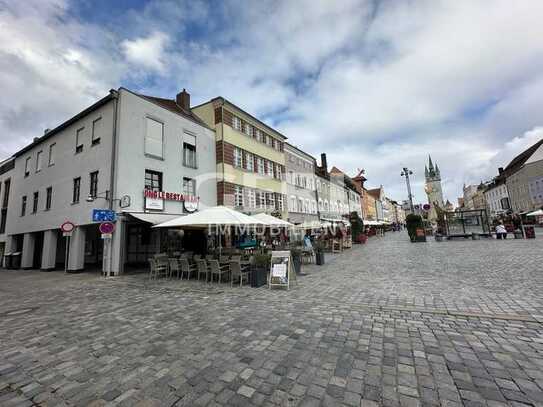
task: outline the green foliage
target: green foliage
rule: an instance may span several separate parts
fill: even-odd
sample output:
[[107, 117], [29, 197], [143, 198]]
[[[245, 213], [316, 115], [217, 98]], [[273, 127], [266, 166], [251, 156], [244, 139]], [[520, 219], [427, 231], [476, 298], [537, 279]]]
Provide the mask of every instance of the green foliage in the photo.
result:
[[256, 267], [261, 268], [268, 268], [270, 264], [271, 258], [271, 254], [256, 254], [254, 258], [254, 263]]
[[407, 230], [411, 240], [415, 242], [416, 236], [416, 229], [419, 228], [423, 228], [423, 221], [420, 215], [410, 214], [406, 217], [406, 224]]

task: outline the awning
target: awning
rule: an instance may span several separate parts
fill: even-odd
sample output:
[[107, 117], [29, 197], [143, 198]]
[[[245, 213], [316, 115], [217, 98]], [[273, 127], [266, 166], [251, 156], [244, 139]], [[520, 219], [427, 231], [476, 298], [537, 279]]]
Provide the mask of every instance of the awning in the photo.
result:
[[151, 213], [133, 213], [129, 212], [125, 213], [137, 219], [154, 225], [168, 221], [177, 218], [182, 215], [177, 214], [173, 214]]

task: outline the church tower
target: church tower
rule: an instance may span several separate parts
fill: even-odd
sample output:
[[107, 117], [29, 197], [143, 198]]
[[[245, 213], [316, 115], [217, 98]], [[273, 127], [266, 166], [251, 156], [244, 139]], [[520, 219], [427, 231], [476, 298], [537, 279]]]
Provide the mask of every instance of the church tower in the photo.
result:
[[437, 215], [435, 209], [436, 204], [443, 209], [445, 205], [442, 191], [440, 171], [438, 166], [436, 162], [435, 168], [430, 155], [429, 158], [429, 162], [427, 166], [425, 166], [425, 190], [428, 199], [428, 203], [432, 206], [427, 218], [431, 221], [435, 221], [437, 219]]

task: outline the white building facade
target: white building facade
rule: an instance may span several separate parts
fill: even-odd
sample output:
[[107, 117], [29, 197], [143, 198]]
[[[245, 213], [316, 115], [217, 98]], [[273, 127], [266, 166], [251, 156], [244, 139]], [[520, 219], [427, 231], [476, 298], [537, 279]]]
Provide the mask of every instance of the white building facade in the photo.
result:
[[[173, 100], [145, 96], [120, 88], [51, 131], [16, 153], [9, 200], [9, 216], [6, 233], [6, 251], [22, 251], [21, 267], [48, 270], [65, 266], [68, 272], [91, 268], [102, 269], [114, 274], [121, 274], [126, 264], [145, 263], [150, 254], [161, 251], [162, 233], [151, 229], [152, 225], [204, 206], [216, 205], [215, 150], [214, 132], [190, 113], [190, 96], [184, 91]], [[111, 209], [117, 213], [116, 227], [110, 239], [102, 239], [98, 223], [92, 220], [93, 209]], [[75, 226], [69, 241], [62, 236], [60, 224], [71, 221]], [[67, 251], [69, 261], [63, 263]]]
[[314, 158], [291, 144], [285, 143], [284, 149], [285, 153], [288, 206], [288, 221], [295, 224], [303, 224], [310, 225], [319, 220], [318, 213], [318, 205], [316, 197], [316, 184], [315, 168], [316, 162]]

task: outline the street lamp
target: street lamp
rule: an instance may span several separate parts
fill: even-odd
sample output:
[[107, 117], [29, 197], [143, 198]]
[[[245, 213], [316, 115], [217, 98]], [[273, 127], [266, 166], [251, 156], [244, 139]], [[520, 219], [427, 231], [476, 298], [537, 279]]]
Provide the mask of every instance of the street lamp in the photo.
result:
[[414, 213], [413, 199], [412, 195], [411, 190], [409, 175], [413, 175], [413, 172], [406, 167], [404, 167], [401, 173], [401, 177], [405, 177], [406, 181], [407, 188], [408, 194], [408, 198], [409, 200], [411, 213]]
[[[119, 202], [119, 206], [122, 208], [130, 206], [130, 202], [131, 202], [130, 196], [126, 195], [125, 195], [120, 198], [114, 198], [110, 197], [110, 192], [111, 191], [107, 190], [94, 195], [89, 194], [86, 199], [87, 200], [85, 201], [90, 203], [97, 199], [104, 199], [109, 202], [111, 210], [113, 206], [113, 203], [117, 201]], [[101, 196], [104, 195], [106, 196]]]

